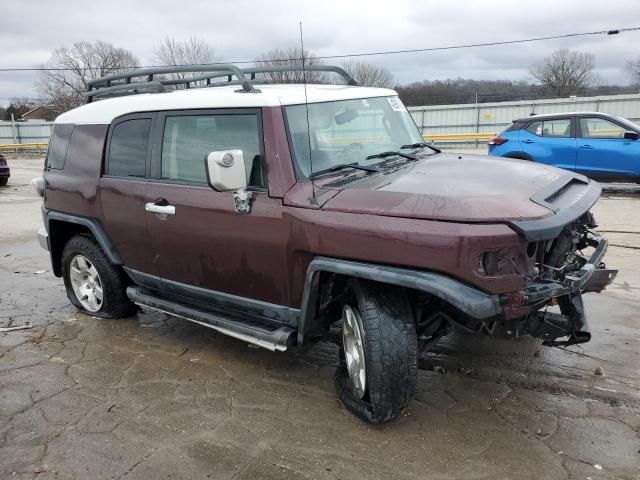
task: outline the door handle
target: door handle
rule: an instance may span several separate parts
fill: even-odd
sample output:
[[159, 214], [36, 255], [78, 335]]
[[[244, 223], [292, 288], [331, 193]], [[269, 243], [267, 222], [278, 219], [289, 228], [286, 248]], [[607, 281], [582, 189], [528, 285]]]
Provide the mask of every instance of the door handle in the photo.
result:
[[534, 141], [533, 140], [525, 139], [527, 140], [522, 140], [522, 143], [529, 144], [534, 143]]
[[145, 211], [160, 214], [171, 215], [175, 215], [175, 206], [169, 205], [158, 205], [154, 203], [147, 203], [145, 206]]
[[588, 144], [583, 144], [585, 145], [581, 145], [580, 148], [585, 149], [593, 149], [593, 147], [592, 146]]

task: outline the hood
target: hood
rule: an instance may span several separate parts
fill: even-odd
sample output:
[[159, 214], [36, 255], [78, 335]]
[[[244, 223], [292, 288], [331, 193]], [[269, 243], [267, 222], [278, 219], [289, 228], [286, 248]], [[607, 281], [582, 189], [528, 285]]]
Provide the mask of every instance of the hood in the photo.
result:
[[554, 214], [557, 210], [550, 199], [575, 180], [576, 184], [571, 186], [570, 196], [575, 199], [581, 196], [579, 188], [588, 189], [590, 183], [585, 177], [552, 167], [527, 161], [474, 155], [441, 153], [416, 162], [389, 174], [375, 175], [346, 185], [322, 206], [322, 210], [460, 222], [505, 222], [540, 219]]

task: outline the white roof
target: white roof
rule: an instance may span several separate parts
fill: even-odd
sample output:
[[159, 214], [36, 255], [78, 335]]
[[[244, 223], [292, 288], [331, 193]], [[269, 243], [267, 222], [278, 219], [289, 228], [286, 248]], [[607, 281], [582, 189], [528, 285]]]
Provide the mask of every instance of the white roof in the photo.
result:
[[[280, 84], [278, 85], [255, 85], [260, 93], [237, 92], [241, 87], [237, 85], [206, 88], [184, 89], [163, 93], [149, 93], [125, 96], [96, 101], [69, 111], [57, 117], [56, 123], [93, 124], [109, 124], [113, 119], [126, 114], [138, 112], [170, 110], [220, 108], [264, 107], [301, 104], [305, 103], [304, 84]], [[388, 89], [353, 86], [307, 84], [307, 99], [310, 104], [330, 101], [389, 96], [398, 95], [395, 91]]]

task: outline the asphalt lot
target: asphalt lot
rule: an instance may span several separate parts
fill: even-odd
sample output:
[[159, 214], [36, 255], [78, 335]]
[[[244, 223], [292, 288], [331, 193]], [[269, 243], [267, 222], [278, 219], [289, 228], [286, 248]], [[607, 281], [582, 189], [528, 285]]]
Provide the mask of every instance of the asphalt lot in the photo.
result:
[[320, 344], [303, 356], [270, 353], [193, 324], [156, 313], [143, 313], [121, 321], [104, 321], [76, 313], [66, 299], [61, 280], [52, 276], [47, 252], [40, 249], [34, 236], [40, 221], [40, 202], [27, 183], [41, 172], [42, 159], [9, 160], [13, 175], [8, 186], [0, 189], [0, 327], [30, 324], [33, 328], [0, 334], [0, 479], [228, 478], [233, 479], [392, 479], [456, 478], [527, 479], [640, 479], [640, 197], [635, 186], [618, 186], [600, 200], [594, 211], [611, 244], [606, 263], [619, 268], [621, 273], [604, 294], [589, 294], [585, 300], [593, 335], [591, 343], [564, 349], [548, 349], [532, 338], [507, 341], [458, 333], [442, 340], [433, 351], [420, 359], [418, 393], [408, 412], [397, 421], [378, 428], [369, 427], [348, 414], [335, 397], [333, 382], [337, 351], [331, 344]]

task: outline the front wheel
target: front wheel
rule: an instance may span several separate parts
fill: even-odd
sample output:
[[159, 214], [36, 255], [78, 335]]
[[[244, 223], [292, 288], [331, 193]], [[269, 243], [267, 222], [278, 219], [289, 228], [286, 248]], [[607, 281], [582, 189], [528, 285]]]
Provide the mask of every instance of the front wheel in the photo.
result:
[[414, 394], [417, 380], [417, 337], [412, 312], [405, 292], [397, 288], [360, 280], [351, 280], [348, 285], [347, 296], [342, 315], [342, 343], [340, 351], [340, 363], [336, 371], [335, 382], [339, 398], [349, 410], [362, 420], [374, 424], [380, 424], [397, 417], [409, 403]]

